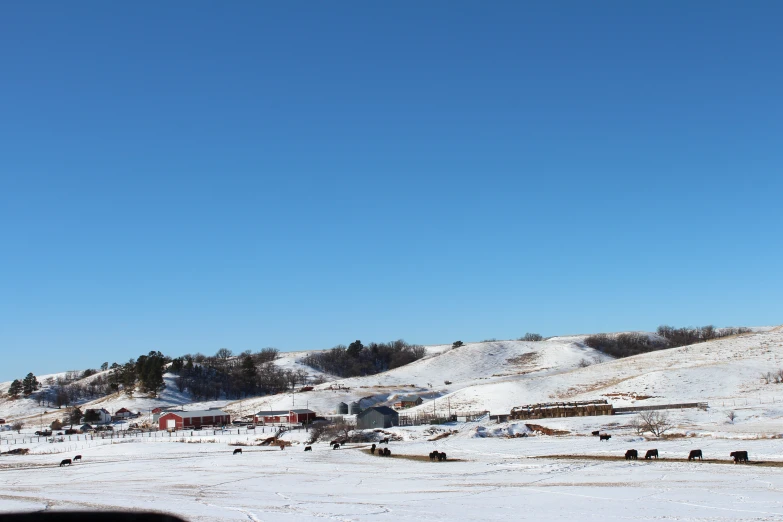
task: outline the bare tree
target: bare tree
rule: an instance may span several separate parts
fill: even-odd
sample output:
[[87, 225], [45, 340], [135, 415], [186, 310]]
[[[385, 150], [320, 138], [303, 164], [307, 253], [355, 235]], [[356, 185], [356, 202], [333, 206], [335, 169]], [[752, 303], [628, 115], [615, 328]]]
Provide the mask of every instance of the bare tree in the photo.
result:
[[649, 432], [658, 437], [662, 436], [667, 431], [673, 428], [673, 426], [666, 412], [654, 411], [644, 411], [639, 413], [638, 418], [640, 423], [642, 424], [643, 432]]
[[630, 427], [634, 430], [637, 435], [643, 435], [646, 430], [646, 428], [644, 424], [639, 417], [635, 417], [629, 423]]
[[22, 428], [24, 427], [24, 422], [20, 421], [15, 421], [11, 426], [12, 430], [17, 431], [17, 433], [20, 433]]
[[727, 411], [726, 416], [730, 423], [734, 423], [736, 416], [736, 415], [735, 411], [732, 410], [728, 412]]

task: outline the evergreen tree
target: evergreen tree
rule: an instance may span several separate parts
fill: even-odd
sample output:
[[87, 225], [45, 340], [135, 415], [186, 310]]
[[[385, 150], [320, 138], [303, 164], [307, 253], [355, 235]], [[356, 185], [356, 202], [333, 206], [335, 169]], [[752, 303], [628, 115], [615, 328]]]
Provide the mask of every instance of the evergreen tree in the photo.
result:
[[84, 418], [85, 422], [90, 423], [96, 422], [100, 420], [101, 416], [100, 415], [96, 410], [92, 409], [90, 409], [85, 413]]
[[79, 424], [83, 415], [81, 410], [77, 407], [74, 407], [69, 413], [69, 418], [68, 420], [72, 428], [74, 424]]
[[347, 350], [348, 355], [353, 358], [358, 358], [364, 348], [364, 347], [359, 339], [350, 344]]
[[37, 379], [31, 371], [22, 381], [23, 393], [26, 397], [30, 395], [37, 390], [41, 386]]
[[13, 399], [17, 399], [22, 392], [23, 388], [22, 382], [17, 379], [15, 379], [10, 386], [8, 391], [8, 395]]

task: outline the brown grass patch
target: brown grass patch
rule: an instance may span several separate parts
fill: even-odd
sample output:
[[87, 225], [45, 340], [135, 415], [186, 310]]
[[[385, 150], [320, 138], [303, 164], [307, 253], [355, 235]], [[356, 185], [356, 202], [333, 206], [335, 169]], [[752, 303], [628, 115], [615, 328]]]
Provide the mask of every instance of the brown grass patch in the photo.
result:
[[534, 424], [526, 424], [526, 427], [532, 431], [546, 435], [567, 435], [571, 432], [564, 430], [557, 430], [548, 428], [540, 425]]

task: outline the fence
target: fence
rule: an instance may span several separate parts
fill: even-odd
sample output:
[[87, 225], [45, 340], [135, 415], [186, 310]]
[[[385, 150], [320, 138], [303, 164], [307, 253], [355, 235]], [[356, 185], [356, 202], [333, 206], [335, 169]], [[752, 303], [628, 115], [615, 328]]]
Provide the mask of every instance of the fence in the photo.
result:
[[613, 410], [615, 414], [631, 413], [643, 411], [665, 410], [672, 409], [681, 409], [696, 408], [706, 410], [708, 407], [708, 403], [704, 402], [699, 402], [697, 403], [667, 404], [663, 405], [637, 406], [614, 408]]
[[399, 414], [399, 426], [413, 426], [437, 424], [443, 424], [449, 422], [473, 422], [490, 413], [486, 411], [470, 411], [468, 412], [456, 412], [449, 415], [439, 415], [426, 413], [404, 414]]
[[[127, 439], [156, 439], [160, 440], [169, 439], [194, 438], [221, 435], [244, 435], [249, 436], [261, 433], [266, 433], [265, 428], [270, 428], [269, 434], [277, 433], [281, 426], [258, 426], [254, 431], [243, 428], [203, 430], [181, 430], [169, 432], [164, 430], [139, 432], [140, 431], [125, 431], [93, 433], [85, 433], [56, 436], [30, 436], [8, 437], [0, 439], [0, 445], [10, 446], [20, 444], [28, 444], [45, 442], [60, 443], [98, 441], [113, 441]], [[300, 425], [296, 425], [284, 428], [287, 430], [294, 430], [309, 429]]]

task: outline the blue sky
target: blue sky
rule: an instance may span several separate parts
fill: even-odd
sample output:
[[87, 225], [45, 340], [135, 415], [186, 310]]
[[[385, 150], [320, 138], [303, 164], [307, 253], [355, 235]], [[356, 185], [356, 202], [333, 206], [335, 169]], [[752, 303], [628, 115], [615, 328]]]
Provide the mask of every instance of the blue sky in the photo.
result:
[[125, 360], [154, 349], [173, 355], [277, 347], [284, 350], [324, 348], [358, 339], [435, 343], [517, 337], [529, 331], [546, 335], [655, 328], [659, 325], [754, 325], [783, 323], [782, 291], [783, 87], [783, 4], [776, 2], [366, 2], [140, 2], [17, 2], [0, 8], [0, 380]]

